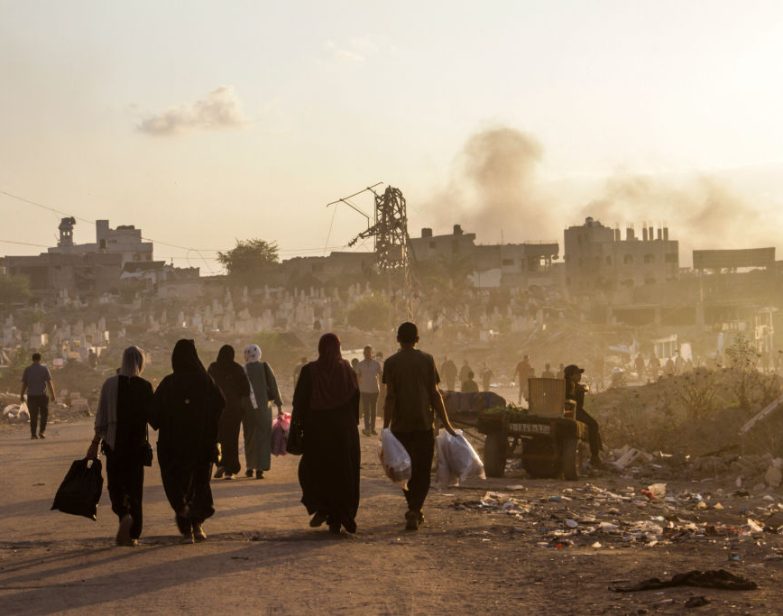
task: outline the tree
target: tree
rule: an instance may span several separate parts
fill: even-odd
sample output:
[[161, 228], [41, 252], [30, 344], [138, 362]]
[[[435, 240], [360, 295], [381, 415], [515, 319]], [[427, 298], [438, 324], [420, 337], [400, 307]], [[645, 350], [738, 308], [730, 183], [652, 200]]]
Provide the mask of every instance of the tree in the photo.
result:
[[759, 380], [760, 375], [757, 370], [760, 355], [749, 340], [742, 335], [738, 335], [733, 344], [726, 349], [726, 353], [730, 370], [734, 373], [734, 390], [740, 409], [749, 410], [752, 406], [754, 389]]
[[23, 303], [28, 301], [32, 295], [30, 288], [29, 280], [26, 276], [16, 275], [0, 275], [0, 304], [6, 304]]
[[276, 243], [258, 239], [251, 239], [247, 240], [238, 240], [234, 248], [226, 252], [218, 252], [218, 260], [226, 269], [230, 277], [245, 282], [257, 275], [261, 274], [266, 267], [279, 262], [278, 247]]

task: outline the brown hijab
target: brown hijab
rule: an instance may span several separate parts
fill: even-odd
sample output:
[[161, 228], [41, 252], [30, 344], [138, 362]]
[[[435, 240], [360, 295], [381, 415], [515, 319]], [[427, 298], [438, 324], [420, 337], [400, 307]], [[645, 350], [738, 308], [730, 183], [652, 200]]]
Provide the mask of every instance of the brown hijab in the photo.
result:
[[339, 337], [332, 333], [327, 333], [320, 338], [318, 347], [319, 357], [311, 366], [312, 386], [312, 393], [310, 403], [310, 408], [316, 410], [332, 409], [337, 408], [348, 402], [358, 389], [357, 377], [353, 369], [348, 362], [341, 357]]

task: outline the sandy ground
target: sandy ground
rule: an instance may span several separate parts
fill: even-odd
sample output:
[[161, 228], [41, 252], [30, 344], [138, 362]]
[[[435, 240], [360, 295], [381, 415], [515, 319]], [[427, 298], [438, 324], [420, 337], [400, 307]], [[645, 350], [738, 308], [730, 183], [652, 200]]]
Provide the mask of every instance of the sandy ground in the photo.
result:
[[[72, 460], [82, 456], [92, 433], [89, 422], [52, 425], [46, 441], [30, 441], [25, 426], [0, 431], [0, 463], [5, 473], [0, 478], [0, 614], [84, 614], [87, 610], [113, 614], [141, 613], [364, 614], [601, 614], [682, 613], [686, 598], [703, 594], [711, 603], [696, 612], [771, 614], [781, 613], [779, 585], [783, 579], [783, 561], [768, 557], [782, 542], [773, 534], [729, 544], [723, 539], [692, 538], [653, 547], [616, 545], [605, 539], [601, 550], [581, 542], [561, 550], [546, 543], [545, 528], [572, 514], [577, 502], [549, 502], [548, 497], [584, 487], [585, 482], [534, 481], [509, 477], [442, 492], [433, 491], [426, 507], [427, 523], [416, 533], [403, 531], [404, 499], [384, 476], [377, 462], [377, 441], [363, 437], [362, 500], [358, 519], [359, 533], [332, 538], [324, 529], [309, 529], [296, 478], [297, 457], [276, 458], [266, 480], [213, 481], [217, 513], [205, 526], [210, 538], [203, 544], [181, 545], [161, 486], [157, 464], [146, 475], [144, 535], [140, 547], [122, 548], [112, 545], [117, 523], [104, 492], [97, 522], [49, 510], [54, 493]], [[758, 582], [759, 590], [740, 592], [687, 588], [620, 594], [607, 590], [610, 582], [669, 575], [695, 569], [724, 568]], [[521, 484], [514, 494], [538, 505], [526, 516], [455, 507], [456, 502], [476, 502], [488, 490], [502, 491]], [[590, 480], [613, 489], [625, 485], [623, 480], [608, 475]], [[721, 515], [726, 521], [743, 522], [745, 513], [728, 507]]]

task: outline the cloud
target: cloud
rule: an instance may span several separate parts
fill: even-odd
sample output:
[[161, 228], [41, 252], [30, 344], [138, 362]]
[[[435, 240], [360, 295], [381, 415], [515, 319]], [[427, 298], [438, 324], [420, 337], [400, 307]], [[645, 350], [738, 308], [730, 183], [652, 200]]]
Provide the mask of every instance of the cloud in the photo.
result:
[[326, 52], [329, 57], [337, 62], [358, 64], [365, 63], [369, 57], [376, 54], [382, 50], [382, 46], [374, 37], [367, 35], [368, 36], [355, 37], [350, 39], [344, 43], [338, 43], [332, 40], [327, 40], [324, 46]]
[[216, 130], [231, 129], [245, 126], [247, 122], [241, 108], [241, 103], [231, 86], [221, 86], [193, 103], [171, 108], [158, 114], [148, 116], [141, 121], [137, 128], [140, 132], [155, 136], [169, 136], [200, 129]]

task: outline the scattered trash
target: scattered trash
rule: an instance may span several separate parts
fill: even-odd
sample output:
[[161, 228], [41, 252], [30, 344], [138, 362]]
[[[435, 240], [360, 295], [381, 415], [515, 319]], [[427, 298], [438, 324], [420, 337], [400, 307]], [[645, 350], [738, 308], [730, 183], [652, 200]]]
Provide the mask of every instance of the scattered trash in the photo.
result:
[[701, 607], [710, 603], [708, 599], [703, 596], [692, 596], [685, 601], [684, 606], [686, 608], [694, 608]]

